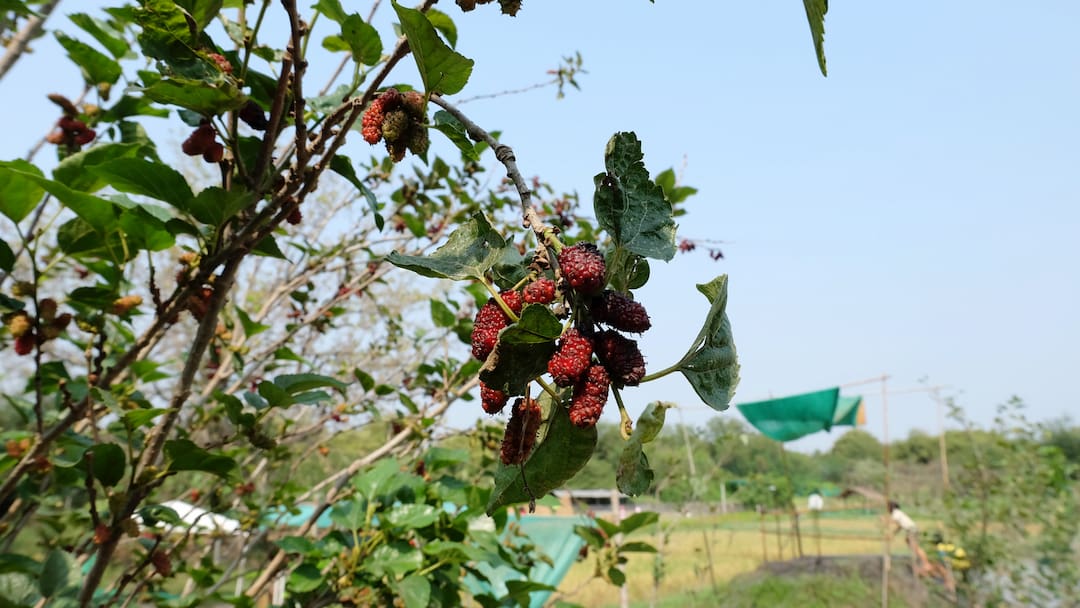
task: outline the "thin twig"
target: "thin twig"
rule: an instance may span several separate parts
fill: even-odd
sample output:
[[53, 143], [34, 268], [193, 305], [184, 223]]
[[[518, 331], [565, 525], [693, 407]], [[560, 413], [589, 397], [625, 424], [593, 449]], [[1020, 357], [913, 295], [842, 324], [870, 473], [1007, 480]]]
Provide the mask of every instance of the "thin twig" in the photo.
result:
[[30, 42], [41, 34], [45, 22], [61, 0], [50, 0], [37, 9], [37, 14], [27, 19], [22, 28], [8, 43], [4, 54], [0, 59], [0, 79], [2, 79], [19, 58], [26, 52]]

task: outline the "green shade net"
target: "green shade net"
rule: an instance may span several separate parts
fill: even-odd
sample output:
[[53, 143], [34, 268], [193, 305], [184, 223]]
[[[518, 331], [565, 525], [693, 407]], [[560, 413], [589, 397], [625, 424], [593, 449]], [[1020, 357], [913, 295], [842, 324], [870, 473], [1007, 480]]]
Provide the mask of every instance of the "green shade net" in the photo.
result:
[[[574, 525], [589, 525], [590, 521], [583, 517], [567, 517], [530, 515], [521, 517], [517, 522], [526, 538], [518, 538], [513, 542], [531, 542], [551, 559], [551, 563], [537, 562], [529, 572], [528, 580], [557, 587], [575, 562], [585, 541], [574, 533]], [[481, 563], [473, 566], [487, 577], [489, 581], [482, 581], [469, 573], [465, 578], [465, 585], [472, 594], [490, 593], [496, 597], [504, 597], [507, 592], [506, 581], [511, 580], [522, 580], [522, 574], [507, 567], [494, 568], [487, 564]], [[535, 591], [530, 594], [529, 608], [542, 608], [552, 591]]]
[[835, 425], [857, 425], [862, 397], [839, 397], [839, 387], [820, 391], [781, 398], [743, 404], [736, 406], [745, 418], [758, 430], [769, 438], [782, 442], [791, 441], [822, 430], [829, 430]]

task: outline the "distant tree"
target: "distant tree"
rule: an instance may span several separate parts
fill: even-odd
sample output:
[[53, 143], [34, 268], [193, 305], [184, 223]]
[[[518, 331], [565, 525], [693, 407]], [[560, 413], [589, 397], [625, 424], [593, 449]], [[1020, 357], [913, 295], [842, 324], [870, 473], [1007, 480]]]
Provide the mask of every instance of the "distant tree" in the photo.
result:
[[912, 429], [907, 438], [893, 443], [891, 447], [893, 456], [896, 460], [920, 464], [927, 464], [937, 459], [939, 450], [937, 438], [930, 435], [918, 429]]
[[836, 441], [830, 453], [834, 456], [848, 461], [869, 460], [881, 460], [883, 449], [880, 441], [868, 432], [860, 429], [852, 429], [847, 432]]

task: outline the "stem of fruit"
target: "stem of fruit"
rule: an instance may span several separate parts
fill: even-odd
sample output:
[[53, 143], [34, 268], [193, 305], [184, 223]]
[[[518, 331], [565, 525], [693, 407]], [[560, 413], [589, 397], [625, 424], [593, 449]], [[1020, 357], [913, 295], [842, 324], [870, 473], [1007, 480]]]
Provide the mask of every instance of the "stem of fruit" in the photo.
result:
[[629, 440], [633, 430], [633, 422], [626, 409], [621, 397], [621, 393], [618, 389], [612, 388], [612, 392], [619, 410], [620, 416], [620, 434], [624, 440]]
[[536, 378], [535, 381], [553, 400], [553, 404], [560, 404], [561, 398], [553, 387], [541, 378]]
[[646, 375], [639, 381], [642, 383], [653, 381], [663, 377], [679, 370], [683, 362], [681, 359], [679, 362], [663, 370]]
[[507, 317], [513, 322], [517, 322], [519, 318], [509, 307], [501, 297], [497, 289], [488, 280], [484, 279], [481, 282]]

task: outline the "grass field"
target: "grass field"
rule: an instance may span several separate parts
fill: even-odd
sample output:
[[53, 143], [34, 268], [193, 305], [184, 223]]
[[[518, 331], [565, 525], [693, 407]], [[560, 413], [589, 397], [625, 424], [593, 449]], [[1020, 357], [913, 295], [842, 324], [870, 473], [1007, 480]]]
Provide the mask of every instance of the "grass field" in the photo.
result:
[[[632, 605], [647, 606], [655, 597], [657, 606], [676, 606], [683, 608], [717, 605], [716, 590], [722, 589], [736, 576], [756, 570], [765, 560], [776, 561], [797, 557], [799, 541], [794, 536], [789, 516], [778, 521], [770, 515], [764, 521], [766, 531], [763, 548], [762, 521], [754, 512], [687, 518], [674, 515], [662, 518], [660, 524], [633, 534], [631, 539], [649, 542], [659, 549], [658, 555], [640, 553], [632, 554], [626, 567], [628, 595]], [[882, 520], [872, 514], [845, 514], [840, 516], [823, 517], [819, 522], [820, 538], [816, 535], [814, 522], [802, 517], [799, 524], [803, 556], [813, 556], [820, 555], [880, 555], [883, 549]], [[594, 561], [591, 557], [574, 565], [560, 586], [556, 598], [590, 607], [619, 605], [619, 590], [602, 580], [593, 577]], [[892, 553], [903, 556], [908, 551], [898, 540], [892, 543]], [[655, 584], [653, 573], [660, 569], [659, 585]], [[779, 593], [785, 582], [779, 581], [774, 584]], [[813, 588], [814, 581], [806, 581], [807, 589]]]

